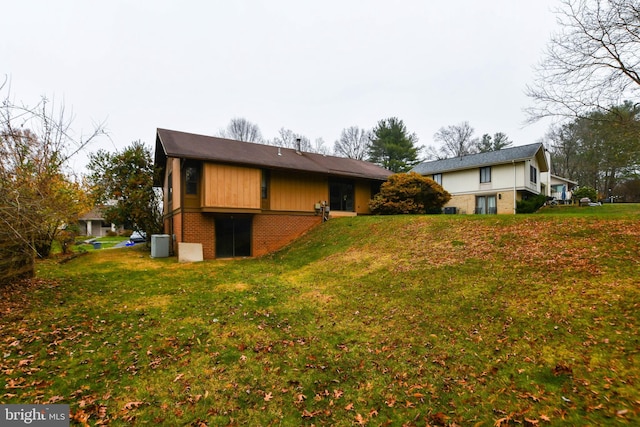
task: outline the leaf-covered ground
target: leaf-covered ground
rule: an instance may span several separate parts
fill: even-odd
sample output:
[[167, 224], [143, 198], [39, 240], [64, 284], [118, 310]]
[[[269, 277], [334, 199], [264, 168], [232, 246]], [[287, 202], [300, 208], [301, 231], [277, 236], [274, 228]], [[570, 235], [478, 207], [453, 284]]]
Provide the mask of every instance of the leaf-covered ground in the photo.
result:
[[40, 264], [38, 278], [0, 291], [0, 403], [70, 403], [74, 424], [105, 425], [460, 425], [503, 426], [637, 424], [640, 420], [640, 289], [640, 210], [637, 206], [623, 215], [582, 215], [580, 211], [560, 215], [359, 217], [331, 220], [280, 253], [260, 259], [180, 264], [173, 258], [153, 259], [138, 248], [96, 251], [61, 265], [52, 261]]

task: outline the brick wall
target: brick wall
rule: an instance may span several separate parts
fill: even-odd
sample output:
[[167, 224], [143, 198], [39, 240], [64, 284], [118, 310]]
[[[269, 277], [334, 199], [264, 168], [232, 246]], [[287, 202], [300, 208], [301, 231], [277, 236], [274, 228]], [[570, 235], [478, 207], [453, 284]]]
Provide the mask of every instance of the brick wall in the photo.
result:
[[288, 244], [315, 226], [321, 224], [322, 220], [321, 216], [305, 215], [269, 215], [266, 214], [253, 216], [253, 231], [252, 246], [253, 256], [261, 256], [279, 249]]
[[201, 243], [203, 247], [203, 255], [204, 259], [215, 259], [215, 225], [214, 216], [195, 212], [183, 212], [183, 226], [184, 234], [181, 241], [176, 238], [177, 242], [198, 243]]
[[500, 192], [500, 197], [497, 201], [497, 214], [514, 214], [513, 190], [510, 191], [506, 191]]
[[[475, 194], [468, 194], [466, 195], [454, 195], [450, 201], [445, 206], [457, 207], [459, 214], [472, 214], [475, 212], [476, 196]], [[501, 191], [496, 193], [497, 214], [514, 214], [513, 203], [513, 191]]]
[[[253, 216], [252, 227], [252, 255], [257, 257], [278, 250], [291, 242], [315, 226], [321, 224], [322, 220], [321, 216], [307, 215], [275, 215], [262, 214]], [[165, 220], [165, 231], [171, 232], [169, 221], [173, 222], [173, 232], [176, 236], [174, 251], [177, 255], [177, 242], [202, 243], [204, 259], [216, 259], [215, 230], [215, 216], [211, 214], [206, 214], [195, 212], [183, 212]]]

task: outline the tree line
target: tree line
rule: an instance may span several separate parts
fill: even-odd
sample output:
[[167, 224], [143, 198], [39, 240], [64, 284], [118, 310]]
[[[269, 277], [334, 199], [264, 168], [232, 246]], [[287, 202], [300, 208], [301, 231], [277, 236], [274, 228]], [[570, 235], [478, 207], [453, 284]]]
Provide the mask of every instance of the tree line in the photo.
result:
[[502, 132], [475, 137], [473, 128], [466, 122], [441, 128], [434, 136], [434, 140], [441, 146], [418, 146], [418, 136], [408, 130], [403, 120], [395, 117], [378, 120], [376, 125], [370, 129], [353, 126], [342, 129], [339, 138], [334, 142], [332, 151], [327, 148], [323, 139], [318, 137], [313, 145], [309, 138], [285, 128], [280, 129], [277, 136], [271, 139], [263, 138], [259, 126], [245, 118], [232, 118], [226, 128], [218, 131], [218, 136], [246, 142], [260, 143], [322, 154], [332, 154], [336, 156], [370, 161], [395, 172], [406, 172], [421, 161], [463, 156], [470, 154], [497, 150], [511, 146], [513, 142]]

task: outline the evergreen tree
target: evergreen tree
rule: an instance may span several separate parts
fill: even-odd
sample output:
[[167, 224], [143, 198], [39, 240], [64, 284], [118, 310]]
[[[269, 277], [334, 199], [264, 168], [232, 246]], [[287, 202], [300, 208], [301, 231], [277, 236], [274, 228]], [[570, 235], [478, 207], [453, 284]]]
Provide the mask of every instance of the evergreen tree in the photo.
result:
[[409, 170], [417, 163], [418, 149], [415, 145], [418, 139], [415, 134], [409, 134], [405, 125], [402, 120], [393, 117], [384, 120], [380, 120], [372, 132], [371, 141], [369, 148], [369, 157], [370, 161], [390, 170], [394, 172], [405, 172]]

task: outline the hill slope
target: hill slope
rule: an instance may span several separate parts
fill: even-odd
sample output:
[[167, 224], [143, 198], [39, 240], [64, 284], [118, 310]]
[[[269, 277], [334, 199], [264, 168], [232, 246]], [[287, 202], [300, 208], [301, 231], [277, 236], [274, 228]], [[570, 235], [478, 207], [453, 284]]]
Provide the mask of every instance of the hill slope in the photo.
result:
[[640, 371], [639, 342], [640, 212], [637, 207], [620, 214], [611, 211], [559, 211], [546, 215], [516, 216], [417, 216], [344, 218], [329, 221], [280, 252], [264, 258], [182, 265], [171, 259], [153, 259], [134, 249], [96, 251], [62, 266], [49, 261], [40, 266], [40, 280], [26, 294], [5, 292], [1, 330], [3, 403], [69, 402], [76, 420], [123, 426], [132, 422], [183, 425], [510, 425], [636, 423], [640, 418]]

